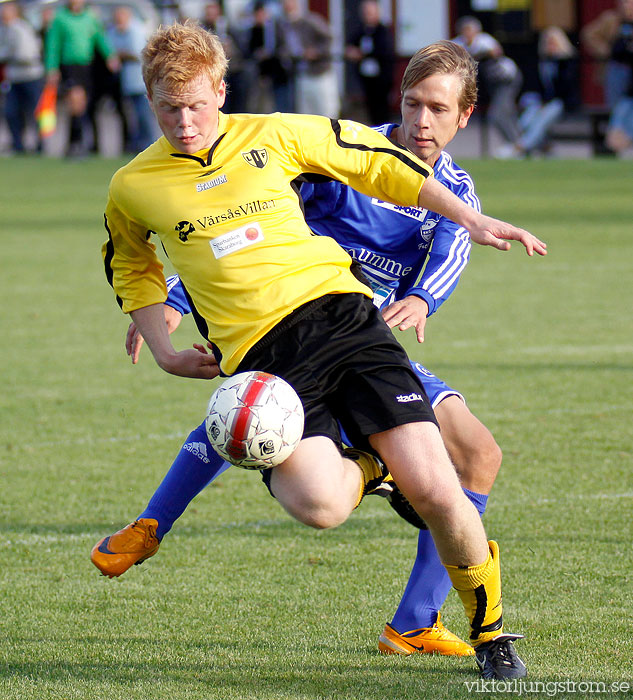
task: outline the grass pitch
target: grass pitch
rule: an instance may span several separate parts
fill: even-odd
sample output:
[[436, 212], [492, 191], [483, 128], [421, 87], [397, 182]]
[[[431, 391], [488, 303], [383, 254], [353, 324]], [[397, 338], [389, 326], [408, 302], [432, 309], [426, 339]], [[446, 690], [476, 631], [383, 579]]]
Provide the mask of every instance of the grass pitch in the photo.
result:
[[[474, 661], [434, 657], [394, 658], [377, 654], [377, 636], [395, 609], [414, 558], [416, 534], [381, 501], [368, 499], [346, 524], [332, 532], [314, 532], [290, 519], [266, 493], [257, 475], [232, 468], [193, 502], [154, 558], [115, 581], [100, 577], [88, 559], [95, 540], [123, 526], [142, 510], [189, 430], [199, 422], [214, 384], [186, 381], [161, 373], [145, 348], [141, 363], [133, 368], [122, 349], [126, 324], [105, 281], [99, 250], [105, 235], [101, 222], [107, 183], [119, 162], [100, 160], [72, 163], [25, 158], [2, 161], [0, 172], [0, 210], [3, 389], [0, 400], [0, 694], [1, 700], [322, 700], [385, 700], [473, 697]], [[533, 230], [550, 244], [548, 257], [530, 260], [515, 244], [510, 254], [476, 247], [456, 294], [427, 325], [427, 341], [419, 347], [410, 333], [402, 340], [412, 355], [465, 394], [473, 411], [491, 428], [504, 452], [504, 463], [485, 516], [487, 531], [501, 543], [507, 629], [527, 635], [517, 647], [529, 666], [528, 682], [576, 684], [576, 692], [557, 691], [558, 697], [589, 697], [586, 683], [633, 683], [631, 517], [633, 510], [633, 356], [632, 283], [633, 233], [629, 161], [462, 162], [473, 174], [486, 212]], [[454, 592], [443, 609], [446, 625], [463, 636], [467, 626]], [[180, 348], [198, 339], [192, 324], [185, 322], [174, 340]], [[545, 686], [535, 686], [522, 697], [544, 697]]]

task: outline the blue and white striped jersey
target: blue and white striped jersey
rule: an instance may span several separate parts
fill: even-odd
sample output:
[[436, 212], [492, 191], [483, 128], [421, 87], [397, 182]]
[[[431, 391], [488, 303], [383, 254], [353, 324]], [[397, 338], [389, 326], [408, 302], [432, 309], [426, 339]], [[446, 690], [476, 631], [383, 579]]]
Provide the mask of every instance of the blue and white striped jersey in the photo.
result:
[[[316, 184], [304, 183], [301, 187], [301, 195], [304, 201], [306, 221], [316, 234], [332, 236], [361, 266], [374, 291], [376, 305], [382, 306], [409, 295], [417, 295], [427, 302], [430, 316], [447, 299], [455, 288], [468, 261], [471, 245], [469, 234], [465, 229], [442, 216], [424, 209], [400, 206], [366, 196], [337, 181]], [[434, 168], [434, 176], [460, 198], [479, 212], [481, 207], [470, 176], [455, 164], [448, 153], [442, 152]], [[168, 304], [185, 314], [189, 312], [189, 305], [177, 277], [168, 279]], [[389, 136], [396, 125], [386, 124], [375, 129]]]
[[[304, 200], [306, 219], [311, 229], [319, 234], [333, 237], [356, 260], [362, 264], [363, 271], [371, 284], [380, 306], [410, 295], [416, 295], [427, 301], [430, 316], [447, 299], [458, 283], [460, 275], [468, 261], [471, 245], [468, 231], [449, 220], [425, 209], [399, 206], [366, 196], [338, 182], [301, 185], [301, 195]], [[482, 210], [470, 176], [455, 164], [448, 153], [442, 152], [434, 168], [434, 177], [477, 211]], [[386, 124], [375, 129], [389, 136], [396, 125]]]

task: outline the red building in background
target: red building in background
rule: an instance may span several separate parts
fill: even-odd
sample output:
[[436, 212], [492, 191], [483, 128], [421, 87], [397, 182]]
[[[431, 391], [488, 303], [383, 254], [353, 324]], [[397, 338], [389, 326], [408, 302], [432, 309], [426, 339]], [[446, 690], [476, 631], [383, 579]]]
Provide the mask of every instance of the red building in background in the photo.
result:
[[[473, 15], [479, 18], [485, 30], [494, 35], [503, 45], [507, 53], [518, 62], [526, 78], [525, 89], [530, 89], [530, 76], [536, 75], [537, 48], [538, 32], [548, 25], [558, 25], [566, 31], [575, 45], [579, 47], [581, 60], [581, 98], [584, 105], [594, 106], [603, 104], [602, 88], [600, 78], [601, 66], [591, 59], [579, 44], [579, 35], [581, 28], [607, 9], [613, 9], [617, 0], [489, 0], [485, 3], [477, 0], [444, 0], [447, 17], [448, 36], [439, 38], [448, 38], [454, 35], [455, 20], [464, 15]], [[307, 0], [307, 4], [312, 11], [318, 12], [331, 21], [340, 41], [349, 30], [346, 26], [355, 15], [359, 4], [358, 0]], [[399, 22], [406, 21], [401, 9], [413, 6], [410, 0], [381, 0], [381, 6], [386, 17], [391, 20], [397, 38]], [[400, 72], [395, 77], [396, 86], [410, 55], [401, 55]], [[418, 0], [415, 10], [423, 13], [425, 0]], [[497, 8], [484, 11], [476, 9], [483, 6]]]

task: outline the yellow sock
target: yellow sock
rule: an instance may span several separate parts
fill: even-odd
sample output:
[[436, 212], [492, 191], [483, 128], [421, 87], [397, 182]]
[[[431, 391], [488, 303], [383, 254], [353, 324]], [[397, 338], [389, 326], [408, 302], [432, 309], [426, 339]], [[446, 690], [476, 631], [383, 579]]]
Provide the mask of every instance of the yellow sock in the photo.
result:
[[383, 469], [379, 461], [371, 455], [365, 452], [352, 448], [344, 448], [344, 456], [354, 461], [361, 471], [361, 482], [358, 497], [354, 508], [358, 507], [364, 496], [371, 488], [375, 488], [383, 479]]
[[489, 540], [489, 555], [486, 561], [479, 565], [468, 567], [462, 567], [446, 565], [449, 576], [461, 599], [471, 627], [470, 639], [473, 646], [489, 641], [503, 632], [500, 563], [500, 557], [498, 543]]

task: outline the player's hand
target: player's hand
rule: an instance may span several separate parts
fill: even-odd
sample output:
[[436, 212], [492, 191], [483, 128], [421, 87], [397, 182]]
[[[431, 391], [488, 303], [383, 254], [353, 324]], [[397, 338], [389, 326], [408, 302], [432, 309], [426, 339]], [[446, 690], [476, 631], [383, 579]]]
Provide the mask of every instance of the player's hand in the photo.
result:
[[[210, 359], [210, 363], [208, 366], [210, 372], [215, 372], [214, 376], [207, 377], [212, 379], [220, 374], [220, 369], [219, 364], [213, 354], [213, 346], [210, 341], [206, 343], [207, 347], [212, 351], [210, 355], [209, 354], [204, 346], [194, 342], [193, 346], [198, 352], [208, 356]], [[215, 362], [215, 371], [213, 368], [213, 362]]]
[[[125, 343], [126, 351], [131, 358], [133, 365], [137, 363], [139, 358], [140, 350], [145, 340], [133, 322], [129, 326], [127, 331]], [[182, 319], [182, 314], [171, 306], [164, 304], [163, 307], [167, 328], [170, 335], [178, 327]]]
[[184, 377], [206, 379], [213, 379], [219, 375], [219, 366], [216, 359], [213, 354], [208, 354], [201, 345], [194, 344], [194, 349], [179, 351], [161, 360], [160, 367], [171, 374]]
[[532, 256], [534, 252], [543, 256], [547, 254], [547, 245], [532, 234], [527, 231], [500, 220], [481, 215], [478, 224], [469, 227], [469, 231], [472, 241], [481, 245], [488, 245], [504, 251], [511, 248], [509, 240], [515, 240], [523, 244], [528, 255]]
[[381, 311], [384, 319], [391, 329], [397, 326], [399, 330], [403, 331], [411, 327], [415, 327], [418, 343], [424, 342], [424, 331], [429, 308], [427, 302], [423, 299], [415, 295], [411, 295], [404, 298], [391, 304]]

